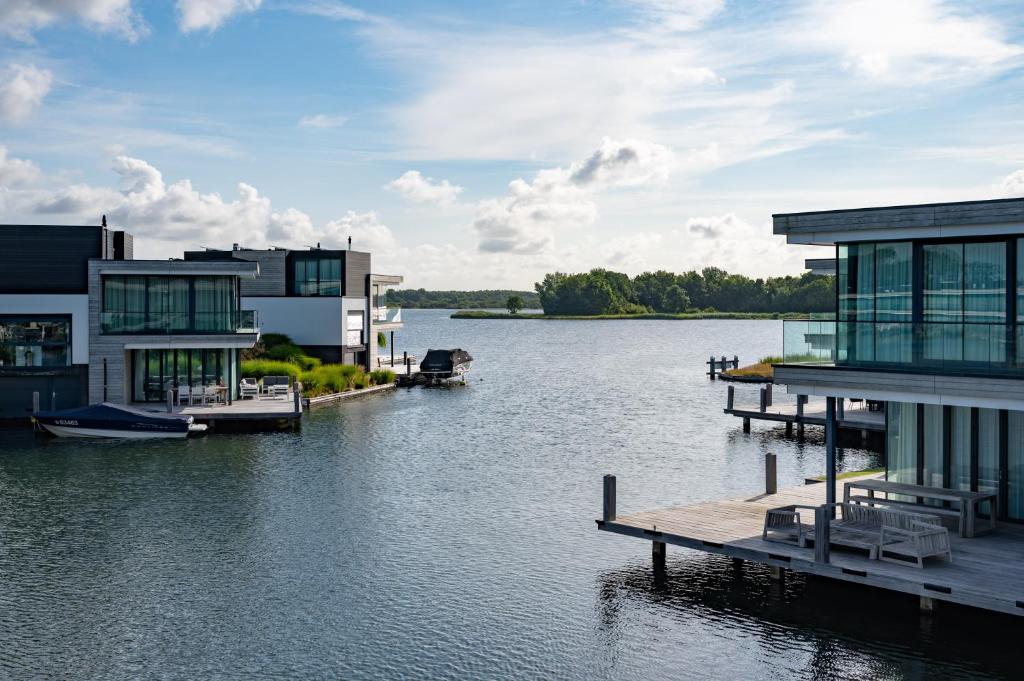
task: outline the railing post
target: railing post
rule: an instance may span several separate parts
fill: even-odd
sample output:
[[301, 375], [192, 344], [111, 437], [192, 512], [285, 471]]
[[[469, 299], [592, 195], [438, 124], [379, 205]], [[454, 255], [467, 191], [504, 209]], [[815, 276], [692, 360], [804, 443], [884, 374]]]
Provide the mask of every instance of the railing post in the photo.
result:
[[735, 387], [732, 385], [727, 386], [727, 410], [733, 410], [734, 406]]
[[820, 563], [830, 563], [829, 551], [830, 531], [830, 515], [828, 506], [823, 505], [815, 508], [815, 518], [814, 527], [815, 537], [814, 542], [815, 558], [815, 562]]
[[616, 476], [607, 473], [603, 478], [603, 512], [602, 517], [604, 522], [610, 522], [616, 520]]
[[759, 394], [759, 411], [762, 413], [766, 412], [767, 406], [767, 393], [765, 387], [761, 387]]
[[777, 458], [775, 454], [771, 453], [765, 453], [765, 494], [775, 494], [777, 491]]

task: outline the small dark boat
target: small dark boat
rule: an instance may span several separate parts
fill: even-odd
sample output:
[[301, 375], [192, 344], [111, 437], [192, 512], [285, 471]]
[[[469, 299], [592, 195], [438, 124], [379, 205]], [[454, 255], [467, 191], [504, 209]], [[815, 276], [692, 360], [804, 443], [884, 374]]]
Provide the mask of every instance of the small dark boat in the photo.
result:
[[451, 379], [462, 376], [470, 370], [473, 358], [467, 351], [461, 349], [443, 350], [436, 350], [430, 349], [419, 365], [419, 373], [429, 380]]
[[201, 432], [206, 430], [206, 425], [195, 424], [192, 416], [157, 412], [108, 403], [101, 403], [78, 408], [36, 413], [33, 417], [34, 422], [48, 432], [60, 437], [119, 438], [139, 439], [166, 438], [184, 438], [191, 432]]

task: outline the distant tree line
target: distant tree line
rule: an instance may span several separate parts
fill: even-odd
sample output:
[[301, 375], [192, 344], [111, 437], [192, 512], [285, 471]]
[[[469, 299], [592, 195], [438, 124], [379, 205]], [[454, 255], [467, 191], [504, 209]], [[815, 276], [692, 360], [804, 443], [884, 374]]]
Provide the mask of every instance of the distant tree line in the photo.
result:
[[540, 303], [537, 293], [530, 291], [495, 290], [457, 291], [453, 290], [443, 291], [430, 291], [421, 289], [388, 290], [387, 299], [389, 304], [405, 308], [439, 308], [454, 309], [485, 308], [506, 309], [509, 298], [518, 297], [521, 301], [521, 309], [540, 309]]
[[645, 272], [631, 279], [628, 275], [603, 269], [594, 269], [587, 273], [567, 274], [558, 272], [547, 274], [541, 282], [534, 285], [544, 314], [574, 315], [623, 314], [652, 312], [663, 313], [678, 313], [690, 311], [749, 312], [831, 312], [835, 307], [834, 277], [810, 274], [753, 279], [743, 275], [731, 274], [715, 267], [707, 267], [699, 272], [693, 271], [677, 274], [665, 271]]

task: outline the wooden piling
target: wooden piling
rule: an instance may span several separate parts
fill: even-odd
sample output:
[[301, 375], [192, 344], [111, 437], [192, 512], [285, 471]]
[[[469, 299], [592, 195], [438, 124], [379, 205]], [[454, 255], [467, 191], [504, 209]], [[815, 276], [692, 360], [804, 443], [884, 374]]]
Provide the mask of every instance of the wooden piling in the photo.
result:
[[735, 370], [739, 368], [739, 363], [738, 356], [734, 355], [732, 362], [732, 366]]
[[765, 387], [761, 387], [759, 394], [759, 411], [762, 413], [766, 412], [768, 404], [767, 392]]
[[302, 409], [301, 395], [302, 387], [302, 383], [297, 380], [293, 388], [294, 411], [297, 413], [301, 413]]
[[38, 391], [34, 391], [32, 395], [32, 410], [33, 414], [40, 412], [40, 395]]
[[797, 401], [796, 409], [797, 419], [797, 435], [802, 438], [804, 435], [804, 425], [803, 420], [804, 408], [807, 400], [807, 396], [797, 394]]
[[814, 528], [815, 536], [814, 540], [815, 562], [820, 563], [830, 563], [829, 549], [830, 537], [830, 517], [831, 519], [830, 507], [826, 505], [815, 507], [815, 519]]
[[652, 560], [653, 564], [656, 569], [664, 569], [665, 565], [667, 549], [666, 548], [666, 543], [661, 541], [652, 541]]
[[772, 565], [774, 566], [769, 566], [770, 570], [770, 580], [777, 582], [784, 582], [784, 571], [782, 567]]
[[605, 474], [603, 480], [603, 512], [602, 517], [605, 522], [610, 522], [616, 520], [616, 476], [609, 474]]
[[787, 436], [791, 436], [793, 432], [793, 424], [791, 421], [787, 421], [786, 424], [786, 434]]
[[732, 410], [734, 407], [735, 392], [735, 388], [732, 384], [727, 387], [727, 410]]
[[777, 456], [773, 453], [765, 453], [765, 494], [777, 494]]
[[743, 432], [749, 433], [751, 430], [750, 417], [743, 417]]
[[919, 608], [921, 613], [924, 614], [930, 615], [934, 613], [936, 606], [936, 602], [933, 598], [925, 596], [919, 596]]
[[708, 374], [711, 380], [715, 380], [716, 374], [715, 359], [713, 355], [711, 355], [708, 363], [710, 368]]
[[773, 384], [770, 383], [765, 386], [766, 394], [766, 405], [769, 407], [773, 405]]
[[168, 413], [173, 413], [173, 389], [169, 388], [166, 392], [166, 408]]

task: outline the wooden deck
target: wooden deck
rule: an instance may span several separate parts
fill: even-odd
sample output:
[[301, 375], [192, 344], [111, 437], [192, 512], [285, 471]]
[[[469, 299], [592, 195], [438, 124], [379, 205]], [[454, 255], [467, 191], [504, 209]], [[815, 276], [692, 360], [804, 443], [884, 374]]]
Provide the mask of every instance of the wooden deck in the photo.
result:
[[[613, 520], [597, 522], [600, 530], [752, 561], [798, 572], [828, 577], [915, 595], [939, 601], [946, 601], [1024, 617], [1024, 571], [1020, 567], [1024, 549], [1024, 526], [1002, 523], [994, 534], [971, 539], [960, 539], [953, 528], [950, 533], [953, 553], [953, 563], [928, 558], [924, 569], [868, 559], [866, 552], [848, 551], [832, 546], [829, 563], [815, 563], [814, 549], [761, 540], [766, 509], [792, 504], [821, 505], [825, 498], [825, 484], [814, 484], [780, 491], [776, 494], [715, 501], [619, 516]], [[837, 482], [837, 498], [841, 499], [843, 480]], [[811, 515], [805, 522], [813, 525], [813, 511]]]
[[[816, 401], [805, 404], [802, 417], [797, 415], [797, 408], [795, 404], [782, 404], [769, 406], [763, 413], [758, 405], [737, 405], [732, 408], [725, 408], [725, 413], [746, 419], [774, 421], [783, 423], [825, 426], [825, 403]], [[841, 429], [885, 432], [885, 412], [873, 412], [863, 408], [846, 407], [843, 418], [837, 418], [836, 426]]]
[[[287, 397], [235, 400], [231, 404], [183, 405], [173, 405], [173, 413], [192, 415], [196, 422], [209, 425], [211, 429], [217, 430], [217, 425], [241, 427], [246, 426], [245, 430], [275, 430], [288, 429], [296, 426], [302, 418], [301, 406], [297, 410], [293, 394], [289, 393]], [[146, 409], [158, 411], [167, 411], [159, 405], [148, 403], [133, 405]]]

